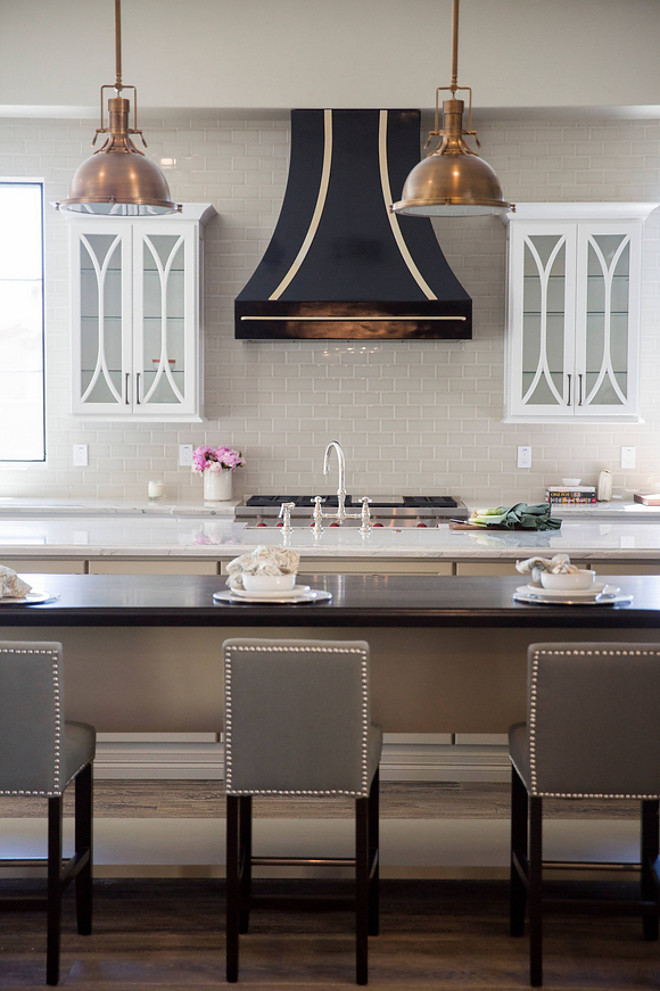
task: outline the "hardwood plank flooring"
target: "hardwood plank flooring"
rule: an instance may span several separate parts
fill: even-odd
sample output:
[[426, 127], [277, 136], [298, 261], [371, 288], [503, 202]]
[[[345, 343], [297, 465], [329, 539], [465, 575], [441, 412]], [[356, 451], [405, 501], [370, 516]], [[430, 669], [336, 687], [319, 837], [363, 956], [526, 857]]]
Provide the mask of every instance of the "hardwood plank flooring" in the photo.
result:
[[[95, 922], [93, 935], [83, 938], [74, 932], [72, 897], [67, 897], [63, 934], [61, 987], [92, 991], [203, 991], [224, 984], [223, 882], [207, 880], [108, 880], [95, 882]], [[498, 881], [385, 881], [382, 885], [381, 935], [370, 940], [370, 987], [378, 991], [512, 991], [528, 988], [527, 939], [511, 939], [507, 931], [507, 883]], [[308, 901], [299, 909], [254, 909], [249, 933], [241, 938], [240, 986], [256, 991], [338, 991], [355, 985], [351, 912], [329, 910], [330, 899], [338, 890], [337, 884], [304, 882], [304, 892], [321, 897], [315, 908]], [[591, 917], [571, 908], [547, 916], [545, 949], [545, 987], [550, 991], [637, 991], [641, 988], [660, 988], [660, 944], [643, 942], [640, 921], [632, 916], [610, 915]], [[33, 991], [44, 988], [44, 921], [41, 913], [4, 914], [0, 940], [0, 988]], [[301, 891], [293, 882], [262, 882], [267, 891]], [[606, 892], [618, 894], [623, 884], [605, 884]], [[22, 889], [36, 882], [6, 882]]]
[[[221, 781], [171, 780], [101, 780], [95, 782], [95, 816], [109, 818], [119, 817], [224, 818], [224, 800]], [[467, 818], [500, 819], [509, 817], [509, 785], [504, 783], [468, 782], [386, 782], [381, 782], [381, 817], [386, 818]], [[558, 801], [546, 800], [544, 814], [561, 818], [571, 818], [587, 815], [597, 818], [629, 818], [638, 815], [637, 802]], [[298, 799], [295, 804], [295, 818], [334, 818], [351, 816], [353, 807], [350, 800], [319, 801]], [[1, 796], [0, 801], [0, 817], [44, 816], [43, 803], [37, 800]], [[291, 818], [292, 803], [275, 798], [263, 797], [255, 801], [255, 814], [271, 818]], [[71, 813], [72, 795], [67, 795], [65, 809]]]

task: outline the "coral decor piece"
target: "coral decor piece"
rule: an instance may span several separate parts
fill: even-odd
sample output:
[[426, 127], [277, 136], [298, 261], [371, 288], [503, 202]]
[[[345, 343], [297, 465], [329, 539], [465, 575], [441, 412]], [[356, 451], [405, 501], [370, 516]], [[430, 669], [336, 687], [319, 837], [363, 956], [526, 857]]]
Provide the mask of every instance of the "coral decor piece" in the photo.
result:
[[192, 458], [192, 470], [198, 472], [212, 471], [217, 472], [224, 470], [234, 471], [245, 464], [240, 451], [234, 450], [225, 446], [213, 447], [203, 445], [195, 449]]

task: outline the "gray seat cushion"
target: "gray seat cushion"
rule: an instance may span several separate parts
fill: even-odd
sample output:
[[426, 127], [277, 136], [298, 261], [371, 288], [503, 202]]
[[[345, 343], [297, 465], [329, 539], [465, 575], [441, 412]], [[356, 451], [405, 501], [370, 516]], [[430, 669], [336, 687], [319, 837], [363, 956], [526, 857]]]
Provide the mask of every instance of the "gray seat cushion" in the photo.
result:
[[367, 758], [368, 764], [368, 778], [370, 784], [378, 768], [382, 749], [382, 741], [383, 733], [382, 728], [379, 724], [371, 723], [369, 728], [368, 747], [368, 754]]
[[522, 722], [512, 725], [509, 731], [509, 746], [510, 758], [517, 771], [527, 788], [529, 789], [530, 785], [529, 758], [529, 749], [528, 728], [527, 723]]
[[93, 726], [82, 722], [66, 721], [64, 725], [64, 738], [63, 755], [64, 761], [63, 772], [63, 782], [64, 786], [74, 777], [83, 766], [94, 759], [96, 742], [96, 733]]

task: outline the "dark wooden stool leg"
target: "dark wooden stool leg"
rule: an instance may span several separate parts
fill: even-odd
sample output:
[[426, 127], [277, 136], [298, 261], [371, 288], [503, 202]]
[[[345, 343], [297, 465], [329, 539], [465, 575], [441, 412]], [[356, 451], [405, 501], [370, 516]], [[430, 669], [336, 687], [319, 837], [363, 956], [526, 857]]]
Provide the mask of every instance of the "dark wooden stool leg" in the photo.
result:
[[240, 883], [240, 902], [239, 933], [248, 933], [250, 908], [252, 871], [252, 796], [241, 796], [239, 800], [239, 861]]
[[526, 788], [515, 767], [512, 766], [511, 795], [511, 853], [510, 876], [510, 934], [514, 937], [523, 936], [524, 930], [527, 889], [528, 855], [528, 797]]
[[75, 879], [77, 929], [79, 934], [89, 935], [92, 930], [93, 896], [92, 878], [93, 820], [93, 794], [92, 767], [91, 762], [81, 770], [75, 780], [75, 851], [78, 858], [84, 858], [84, 863]]
[[542, 959], [542, 799], [537, 796], [529, 796], [529, 817], [530, 821], [529, 840], [529, 887], [528, 891], [529, 905], [530, 952], [530, 984], [534, 987], [540, 987], [543, 982]]
[[369, 798], [368, 824], [369, 836], [369, 920], [368, 933], [373, 936], [378, 935], [379, 931], [379, 772], [377, 769], [372, 782]]
[[641, 882], [642, 917], [644, 940], [658, 940], [658, 908], [659, 890], [658, 867], [659, 843], [659, 821], [658, 812], [660, 803], [656, 800], [644, 800], [641, 804]]
[[62, 864], [62, 818], [63, 800], [61, 796], [48, 798], [48, 854], [47, 877], [47, 941], [46, 982], [50, 985], [57, 985], [59, 980], [62, 888], [61, 880]]
[[228, 795], [226, 799], [226, 981], [231, 983], [238, 981], [239, 957], [240, 884], [239, 845], [239, 797]]
[[355, 919], [356, 935], [356, 983], [360, 985], [368, 984], [368, 942], [369, 920], [369, 833], [368, 798], [356, 798], [355, 803]]

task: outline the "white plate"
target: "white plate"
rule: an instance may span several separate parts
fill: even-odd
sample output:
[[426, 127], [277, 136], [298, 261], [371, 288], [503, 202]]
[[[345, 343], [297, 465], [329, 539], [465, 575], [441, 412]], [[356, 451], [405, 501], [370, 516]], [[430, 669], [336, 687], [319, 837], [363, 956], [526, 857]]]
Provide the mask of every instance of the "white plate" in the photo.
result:
[[600, 593], [594, 596], [576, 596], [566, 591], [562, 599], [556, 595], [546, 596], [547, 589], [538, 588], [534, 585], [522, 585], [513, 592], [513, 597], [516, 602], [526, 602], [535, 606], [613, 606], [632, 602], [632, 595], [619, 594], [620, 590], [617, 585], [605, 585]]
[[215, 592], [212, 599], [216, 602], [247, 605], [252, 604], [291, 604], [312, 603], [326, 601], [332, 599], [332, 593], [321, 590], [314, 590], [306, 586], [307, 591], [300, 591], [295, 595], [280, 593], [279, 598], [272, 595], [267, 596], [254, 593], [250, 595], [244, 594], [240, 595], [236, 594], [239, 590], [230, 590]]
[[8, 596], [0, 597], [0, 605], [26, 605], [42, 603], [57, 598], [57, 596], [46, 592], [37, 592], [31, 591], [24, 597], [14, 597]]
[[290, 589], [249, 591], [239, 588], [229, 590], [234, 594], [243, 598], [257, 600], [274, 599], [283, 600], [298, 597], [311, 589], [309, 585], [297, 585]]
[[545, 588], [540, 585], [530, 584], [520, 587], [515, 591], [536, 596], [551, 599], [557, 598], [562, 599], [590, 599], [602, 594], [616, 594], [620, 591], [619, 587], [602, 583], [595, 583], [588, 589], [551, 589]]
[[597, 597], [589, 598], [572, 598], [567, 595], [562, 599], [555, 597], [547, 598], [538, 594], [531, 594], [525, 591], [525, 587], [516, 590], [513, 594], [513, 600], [536, 605], [569, 605], [592, 606], [607, 605], [628, 604], [632, 602], [632, 595], [620, 594], [616, 591], [612, 593], [604, 592]]

